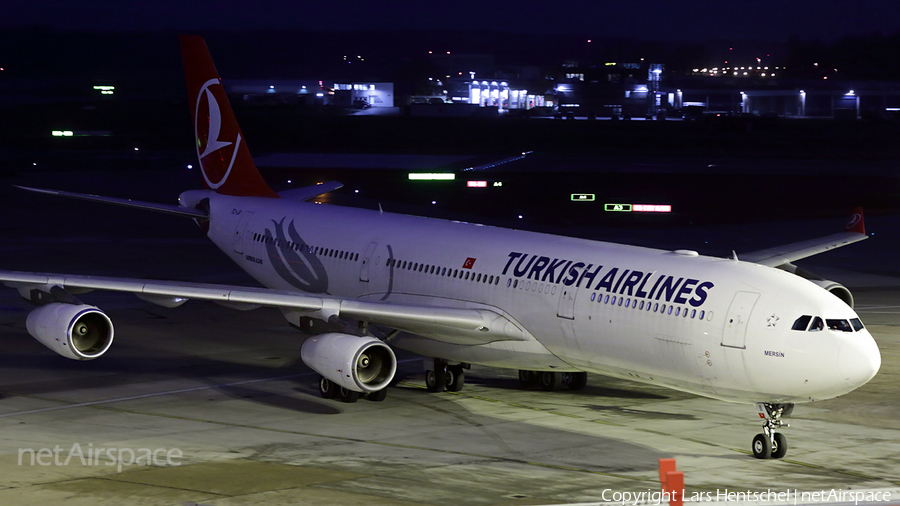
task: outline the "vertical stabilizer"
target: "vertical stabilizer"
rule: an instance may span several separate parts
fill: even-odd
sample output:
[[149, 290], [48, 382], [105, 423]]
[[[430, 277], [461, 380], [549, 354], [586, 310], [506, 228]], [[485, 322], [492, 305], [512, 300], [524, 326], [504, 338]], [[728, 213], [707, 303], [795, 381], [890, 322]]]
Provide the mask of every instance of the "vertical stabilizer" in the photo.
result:
[[181, 36], [180, 41], [189, 102], [194, 121], [194, 130], [197, 153], [206, 186], [221, 194], [237, 196], [251, 196], [278, 197], [263, 179], [253, 161], [204, 40], [196, 36]]

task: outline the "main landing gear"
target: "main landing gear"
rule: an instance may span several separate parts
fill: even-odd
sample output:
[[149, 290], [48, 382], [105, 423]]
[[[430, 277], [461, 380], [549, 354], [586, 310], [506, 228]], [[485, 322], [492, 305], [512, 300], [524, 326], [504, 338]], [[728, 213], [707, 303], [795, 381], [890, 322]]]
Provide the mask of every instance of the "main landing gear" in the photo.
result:
[[568, 372], [558, 373], [551, 371], [533, 371], [519, 370], [519, 380], [522, 387], [527, 389], [538, 387], [545, 391], [551, 391], [556, 389], [561, 385], [565, 385], [566, 388], [573, 391], [581, 390], [586, 386], [587, 380], [587, 372]]
[[462, 390], [465, 382], [465, 378], [464, 369], [469, 368], [464, 364], [448, 365], [447, 360], [438, 359], [434, 359], [433, 364], [433, 368], [430, 368], [426, 358], [426, 372], [425, 376], [426, 386], [429, 392], [441, 392], [445, 390], [452, 392], [458, 392]]
[[386, 387], [378, 391], [367, 393], [362, 393], [348, 389], [344, 387], [340, 387], [333, 382], [324, 377], [320, 377], [319, 384], [319, 391], [321, 396], [326, 399], [336, 399], [346, 403], [355, 403], [360, 397], [377, 402], [383, 401], [386, 397], [387, 392]]
[[753, 439], [752, 446], [753, 456], [759, 459], [783, 458], [786, 454], [788, 448], [785, 436], [775, 430], [784, 427], [789, 427], [789, 424], [782, 422], [781, 417], [790, 417], [794, 404], [776, 404], [762, 403], [757, 405], [757, 409], [761, 418], [765, 420], [763, 424], [763, 433], [757, 434]]

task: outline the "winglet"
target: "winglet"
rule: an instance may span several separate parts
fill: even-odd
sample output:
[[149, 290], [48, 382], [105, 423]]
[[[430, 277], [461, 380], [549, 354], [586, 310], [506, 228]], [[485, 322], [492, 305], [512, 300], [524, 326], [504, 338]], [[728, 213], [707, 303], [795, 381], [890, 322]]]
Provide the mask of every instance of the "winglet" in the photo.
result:
[[846, 230], [850, 232], [859, 233], [864, 235], [866, 234], [862, 207], [856, 207], [853, 209], [853, 213], [849, 221], [846, 226]]
[[197, 36], [180, 36], [180, 42], [189, 102], [194, 122], [194, 129], [197, 154], [206, 186], [221, 194], [239, 196], [249, 196], [278, 197], [261, 176], [253, 161], [211, 57], [204, 39]]

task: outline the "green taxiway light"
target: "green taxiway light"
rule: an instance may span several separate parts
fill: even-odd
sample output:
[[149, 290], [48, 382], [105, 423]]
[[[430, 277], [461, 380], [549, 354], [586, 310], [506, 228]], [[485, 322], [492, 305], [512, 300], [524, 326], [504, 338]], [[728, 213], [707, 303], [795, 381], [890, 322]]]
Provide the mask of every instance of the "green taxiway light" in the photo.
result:
[[632, 212], [632, 204], [624, 204], [606, 203], [604, 206], [604, 210], [610, 212]]
[[444, 181], [451, 180], [455, 180], [455, 173], [409, 173], [408, 177], [409, 180], [422, 181], [429, 181], [440, 180]]

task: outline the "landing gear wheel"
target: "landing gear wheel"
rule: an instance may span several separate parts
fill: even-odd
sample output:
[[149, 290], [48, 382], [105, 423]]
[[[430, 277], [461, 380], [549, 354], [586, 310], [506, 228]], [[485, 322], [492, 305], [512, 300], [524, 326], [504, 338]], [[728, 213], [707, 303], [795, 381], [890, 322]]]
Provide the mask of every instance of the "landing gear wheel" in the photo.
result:
[[788, 447], [785, 436], [780, 433], [776, 433], [773, 435], [774, 439], [774, 443], [772, 448], [771, 457], [778, 459], [783, 458], [786, 454]]
[[384, 401], [386, 397], [387, 393], [387, 389], [383, 387], [383, 389], [373, 392], [366, 394], [366, 397], [369, 401], [378, 402]]
[[519, 370], [519, 377], [520, 385], [524, 388], [532, 388], [537, 384], [539, 379], [538, 375], [535, 371]]
[[439, 369], [441, 370], [426, 371], [425, 380], [428, 391], [434, 393], [443, 391], [447, 385], [447, 374], [445, 369]]
[[464, 386], [465, 378], [463, 367], [458, 365], [456, 366], [451, 366], [447, 368], [446, 379], [446, 390], [452, 392], [460, 392]]
[[587, 380], [587, 373], [583, 372], [577, 372], [573, 373], [562, 373], [562, 382], [569, 390], [574, 391], [581, 390], [586, 386]]
[[769, 459], [772, 455], [772, 445], [768, 437], [764, 434], [760, 433], [753, 438], [752, 449], [754, 457], [761, 459]]
[[539, 373], [540, 382], [540, 386], [542, 390], [547, 391], [553, 391], [559, 386], [560, 382], [560, 377], [557, 373], [548, 371], [544, 371]]
[[319, 383], [319, 391], [322, 398], [329, 399], [333, 399], [338, 396], [338, 389], [336, 385], [325, 377], [321, 377]]
[[339, 397], [342, 402], [349, 403], [355, 403], [359, 399], [360, 393], [356, 391], [350, 390], [344, 387], [340, 387], [339, 392]]

